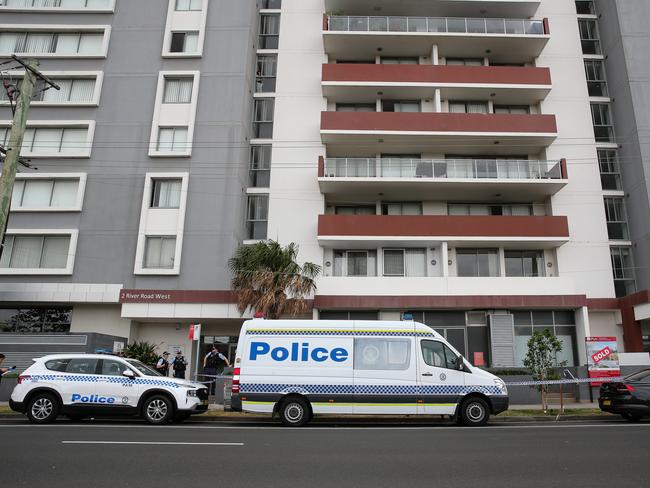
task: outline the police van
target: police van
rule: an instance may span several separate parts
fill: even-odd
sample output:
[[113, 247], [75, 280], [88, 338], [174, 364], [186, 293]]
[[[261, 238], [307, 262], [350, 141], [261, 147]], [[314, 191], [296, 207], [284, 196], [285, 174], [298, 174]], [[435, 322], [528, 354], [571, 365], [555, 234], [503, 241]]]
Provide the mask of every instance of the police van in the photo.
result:
[[162, 424], [173, 420], [179, 422], [187, 419], [190, 415], [205, 412], [208, 407], [208, 392], [205, 385], [181, 379], [163, 377], [154, 370], [137, 360], [105, 355], [79, 354], [57, 354], [39, 358], [20, 376], [10, 398], [10, 407], [15, 411], [26, 414], [31, 422], [41, 424], [52, 422], [62, 413], [73, 420], [81, 420], [90, 415], [139, 415], [152, 424]]
[[413, 321], [346, 321], [274, 320], [254, 319], [243, 323], [237, 348], [232, 387], [232, 409], [278, 415], [285, 426], [303, 426], [315, 415], [325, 414], [440, 415], [453, 417], [460, 423], [471, 426], [485, 425], [489, 417], [507, 410], [509, 400], [505, 383], [495, 375], [470, 365], [443, 337], [427, 326]]

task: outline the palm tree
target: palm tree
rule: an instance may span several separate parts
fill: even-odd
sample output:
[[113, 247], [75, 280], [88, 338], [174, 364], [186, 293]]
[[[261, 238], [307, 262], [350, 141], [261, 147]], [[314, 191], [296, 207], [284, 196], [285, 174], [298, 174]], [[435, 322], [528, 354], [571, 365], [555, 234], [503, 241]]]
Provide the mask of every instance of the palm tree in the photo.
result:
[[308, 311], [308, 303], [305, 298], [316, 290], [315, 279], [321, 271], [320, 266], [307, 262], [300, 266], [296, 261], [298, 247], [294, 242], [284, 248], [277, 242], [273, 240], [240, 246], [227, 264], [233, 276], [231, 283], [232, 289], [238, 293], [238, 308], [242, 314], [248, 307], [271, 319], [276, 319], [283, 315], [294, 316]]

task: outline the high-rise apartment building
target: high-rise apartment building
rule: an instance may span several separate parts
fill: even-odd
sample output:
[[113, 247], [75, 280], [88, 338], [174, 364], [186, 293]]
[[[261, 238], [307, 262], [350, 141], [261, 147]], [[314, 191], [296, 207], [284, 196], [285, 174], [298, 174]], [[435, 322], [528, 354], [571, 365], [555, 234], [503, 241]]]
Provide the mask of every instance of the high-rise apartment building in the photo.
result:
[[[564, 0], [403, 0], [275, 0], [230, 2], [226, 0], [50, 1], [0, 0], [0, 57], [15, 53], [40, 58], [42, 70], [61, 84], [61, 92], [45, 91], [33, 105], [23, 156], [31, 158], [39, 170], [23, 170], [17, 182], [1, 266], [2, 331], [8, 334], [57, 331], [100, 332], [188, 350], [187, 324], [201, 322], [204, 343], [232, 344], [242, 320], [230, 290], [226, 262], [238, 244], [269, 238], [300, 245], [300, 259], [324, 266], [313, 301], [315, 318], [401, 319], [406, 313], [438, 330], [471, 361], [488, 366], [522, 366], [527, 340], [535, 329], [551, 328], [565, 344], [561, 359], [572, 365], [586, 363], [585, 336], [617, 336], [627, 351], [642, 351], [650, 299], [642, 273], [630, 274], [645, 262], [643, 254], [643, 209], [625, 195], [644, 189], [628, 190], [624, 161], [633, 160], [621, 147], [617, 90], [631, 91], [604, 78], [603, 54], [586, 52], [597, 28], [583, 23], [595, 16]], [[11, 117], [5, 97], [1, 120], [7, 128]]]

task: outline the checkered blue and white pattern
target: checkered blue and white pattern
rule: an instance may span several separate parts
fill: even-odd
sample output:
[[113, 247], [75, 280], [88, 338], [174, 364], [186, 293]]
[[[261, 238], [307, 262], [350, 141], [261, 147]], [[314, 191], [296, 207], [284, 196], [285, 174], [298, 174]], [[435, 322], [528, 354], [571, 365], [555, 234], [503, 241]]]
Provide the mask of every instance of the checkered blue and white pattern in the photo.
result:
[[498, 395], [503, 393], [497, 386], [463, 385], [303, 385], [281, 384], [252, 384], [241, 384], [240, 389], [241, 393], [277, 393], [282, 394], [291, 393], [314, 394], [349, 394], [372, 395], [461, 395], [475, 392], [490, 395]]
[[177, 383], [163, 379], [151, 378], [137, 378], [129, 380], [119, 376], [97, 375], [31, 375], [30, 380], [35, 383], [42, 382], [64, 382], [87, 383], [96, 383], [100, 382], [115, 383], [124, 383], [129, 382], [130, 384], [147, 385], [160, 386], [174, 388], [180, 387]]
[[255, 329], [250, 329], [245, 332], [249, 335], [287, 336], [369, 336], [392, 337], [433, 337], [435, 333], [423, 331], [392, 331], [370, 330], [277, 330]]

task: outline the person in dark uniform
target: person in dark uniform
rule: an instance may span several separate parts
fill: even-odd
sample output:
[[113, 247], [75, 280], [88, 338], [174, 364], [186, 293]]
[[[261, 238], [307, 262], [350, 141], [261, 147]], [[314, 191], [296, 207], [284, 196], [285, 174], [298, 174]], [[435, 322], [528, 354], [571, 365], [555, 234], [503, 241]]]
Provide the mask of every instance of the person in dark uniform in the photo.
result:
[[165, 351], [159, 359], [156, 365], [156, 371], [160, 373], [163, 376], [168, 376], [169, 364], [170, 364], [168, 360], [169, 354], [169, 353]]
[[185, 373], [187, 366], [187, 362], [183, 356], [181, 351], [176, 351], [176, 355], [172, 361], [173, 377], [178, 378], [185, 379]]
[[228, 359], [221, 353], [219, 351], [216, 345], [213, 345], [211, 351], [205, 356], [203, 361], [204, 373], [207, 378], [207, 381], [211, 381], [209, 390], [211, 394], [214, 394], [215, 389], [214, 376], [218, 375], [223, 371], [224, 365], [230, 366]]

